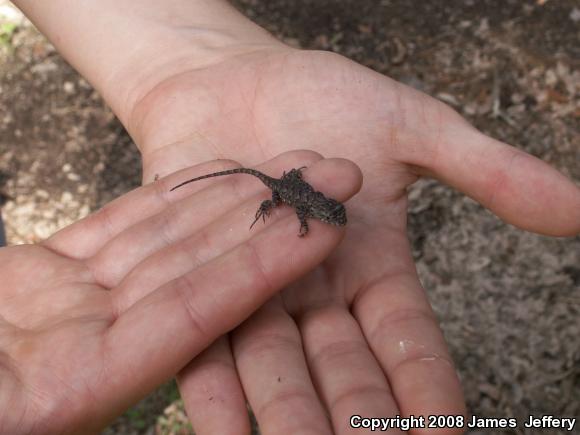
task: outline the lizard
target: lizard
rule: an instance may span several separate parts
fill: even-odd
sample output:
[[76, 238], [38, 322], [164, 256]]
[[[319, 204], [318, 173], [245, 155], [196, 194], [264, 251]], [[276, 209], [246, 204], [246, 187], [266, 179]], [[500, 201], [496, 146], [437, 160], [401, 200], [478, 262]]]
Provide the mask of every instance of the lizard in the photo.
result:
[[300, 223], [299, 237], [305, 236], [309, 230], [307, 219], [314, 218], [331, 225], [344, 226], [347, 222], [345, 206], [337, 200], [327, 197], [322, 193], [314, 190], [312, 186], [303, 180], [302, 171], [305, 167], [292, 169], [288, 172], [284, 171], [282, 178], [273, 178], [257, 170], [243, 167], [212, 173], [187, 180], [169, 189], [172, 191], [190, 183], [203, 179], [234, 174], [248, 174], [258, 178], [267, 187], [272, 191], [272, 198], [262, 202], [255, 215], [255, 219], [251, 225], [250, 230], [261, 217], [264, 221], [274, 207], [284, 204], [294, 207]]

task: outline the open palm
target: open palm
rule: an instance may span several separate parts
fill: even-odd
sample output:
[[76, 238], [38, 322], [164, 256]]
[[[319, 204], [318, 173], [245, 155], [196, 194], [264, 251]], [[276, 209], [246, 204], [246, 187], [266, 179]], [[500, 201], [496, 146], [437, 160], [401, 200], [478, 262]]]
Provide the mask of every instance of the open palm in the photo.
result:
[[[290, 216], [280, 219], [276, 225], [247, 232], [247, 223], [237, 219], [238, 214], [253, 214], [256, 186], [240, 187], [235, 194], [229, 186], [190, 186], [184, 191], [169, 192], [170, 187], [182, 180], [215, 169], [215, 163], [194, 167], [128, 193], [87, 218], [63, 230], [41, 244], [0, 248], [0, 433], [12, 434], [94, 433], [154, 388], [173, 376], [193, 357], [221, 335], [235, 327], [280, 288], [311, 269], [335, 248], [340, 239], [340, 230], [315, 223], [316, 232], [304, 240], [296, 237], [296, 217]], [[346, 172], [347, 177], [327, 188], [343, 201], [360, 186], [360, 172], [351, 162], [336, 159], [321, 161], [304, 175], [324, 185], [329, 172]], [[264, 166], [264, 170], [277, 170], [281, 162], [275, 159]], [[196, 212], [202, 207], [208, 210], [207, 216]], [[223, 206], [221, 197], [228, 199], [228, 207]]]
[[[416, 274], [406, 235], [406, 188], [421, 176], [434, 176], [473, 197], [507, 221], [526, 229], [552, 235], [574, 234], [580, 230], [580, 192], [567, 179], [537, 159], [479, 133], [446, 105], [337, 55], [323, 52], [305, 52], [277, 46], [230, 58], [197, 70], [186, 70], [162, 79], [139, 100], [126, 123], [143, 152], [145, 180], [209, 159], [231, 158], [248, 167], [289, 149], [311, 149], [326, 157], [344, 156], [360, 165], [365, 179], [360, 195], [348, 203], [349, 223], [345, 241], [321, 266], [283, 291], [231, 335], [231, 344], [224, 338], [191, 363], [180, 377], [180, 385], [190, 417], [199, 434], [247, 432], [246, 397], [254, 411], [263, 433], [347, 433], [350, 415], [376, 416], [446, 414], [464, 413], [461, 389], [440, 330]], [[321, 157], [304, 151], [284, 168], [308, 166]], [[337, 171], [331, 178], [335, 182], [343, 176]], [[282, 169], [268, 175], [280, 176]]]

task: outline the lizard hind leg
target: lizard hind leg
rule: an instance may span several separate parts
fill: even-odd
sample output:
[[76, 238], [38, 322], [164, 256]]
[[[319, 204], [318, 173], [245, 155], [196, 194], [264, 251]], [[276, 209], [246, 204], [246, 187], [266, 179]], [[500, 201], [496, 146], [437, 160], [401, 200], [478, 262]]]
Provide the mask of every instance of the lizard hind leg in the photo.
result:
[[255, 217], [255, 219], [251, 225], [250, 230], [261, 217], [265, 223], [266, 216], [269, 216], [272, 209], [277, 205], [274, 201], [270, 200], [264, 200], [256, 212]]
[[250, 230], [261, 217], [265, 224], [265, 218], [270, 215], [272, 209], [281, 204], [282, 201], [279, 194], [275, 191], [273, 191], [271, 200], [264, 200], [256, 212], [255, 219], [251, 225]]

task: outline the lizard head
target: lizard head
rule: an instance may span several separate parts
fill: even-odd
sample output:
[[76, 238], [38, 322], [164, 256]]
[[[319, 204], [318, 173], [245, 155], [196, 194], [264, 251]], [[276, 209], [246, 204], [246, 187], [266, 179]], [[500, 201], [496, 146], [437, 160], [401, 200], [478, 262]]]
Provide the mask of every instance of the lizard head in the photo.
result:
[[311, 217], [321, 220], [322, 222], [338, 226], [344, 226], [347, 222], [346, 211], [344, 205], [333, 199], [329, 198], [325, 198], [324, 201], [319, 202], [317, 205], [312, 207], [311, 213]]

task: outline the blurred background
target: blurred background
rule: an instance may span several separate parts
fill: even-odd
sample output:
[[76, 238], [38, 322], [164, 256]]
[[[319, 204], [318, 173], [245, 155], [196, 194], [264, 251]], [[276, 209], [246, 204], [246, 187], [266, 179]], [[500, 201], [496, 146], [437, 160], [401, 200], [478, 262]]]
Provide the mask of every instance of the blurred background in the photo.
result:
[[[443, 101], [456, 109], [482, 131], [539, 157], [580, 184], [580, 3], [576, 0], [235, 0], [241, 11], [292, 46], [335, 51]], [[432, 180], [421, 180], [410, 190], [409, 233], [419, 273], [441, 323], [461, 377], [470, 412], [481, 416], [526, 418], [530, 415], [580, 416], [580, 238], [552, 239], [520, 231], [500, 221], [472, 200]], [[98, 95], [8, 1], [0, 0], [0, 202], [8, 244], [35, 243], [140, 184], [140, 157], [132, 141]], [[107, 429], [106, 434], [191, 434], [175, 384], [168, 384], [126, 413]], [[515, 430], [480, 433], [527, 434], [522, 426]]]

